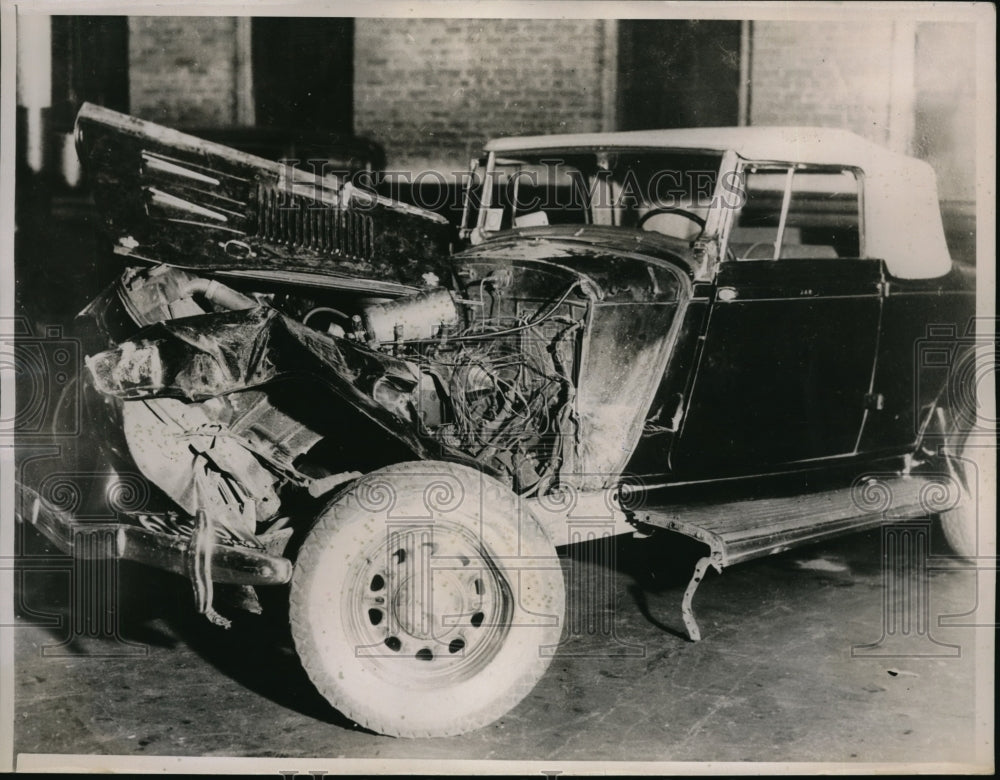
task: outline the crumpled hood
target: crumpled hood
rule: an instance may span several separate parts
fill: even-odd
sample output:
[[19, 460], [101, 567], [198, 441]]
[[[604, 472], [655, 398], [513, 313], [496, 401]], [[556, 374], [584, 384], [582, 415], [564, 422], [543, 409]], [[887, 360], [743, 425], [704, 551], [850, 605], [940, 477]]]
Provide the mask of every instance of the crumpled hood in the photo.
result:
[[306, 272], [332, 278], [357, 279], [400, 285], [397, 294], [410, 291], [401, 285], [420, 286], [427, 272], [446, 280], [452, 229], [445, 217], [352, 187], [336, 175], [318, 176], [306, 170], [270, 161], [91, 104], [83, 105], [76, 120], [77, 153], [86, 169], [104, 228], [115, 243], [116, 252], [131, 259], [206, 271], [259, 271]]

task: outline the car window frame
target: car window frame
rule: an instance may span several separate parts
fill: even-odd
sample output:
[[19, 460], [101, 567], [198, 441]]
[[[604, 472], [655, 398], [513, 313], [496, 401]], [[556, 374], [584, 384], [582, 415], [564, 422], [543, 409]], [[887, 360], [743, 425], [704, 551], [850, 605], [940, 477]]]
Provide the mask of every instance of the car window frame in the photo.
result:
[[[787, 228], [786, 221], [790, 200], [795, 194], [791, 187], [794, 182], [794, 172], [799, 171], [836, 174], [850, 172], [855, 178], [857, 186], [858, 255], [830, 258], [834, 260], [867, 259], [868, 255], [866, 251], [865, 196], [865, 171], [857, 165], [803, 163], [775, 160], [753, 160], [737, 157], [737, 163], [734, 172], [742, 186], [746, 175], [752, 169], [779, 173], [783, 171], [791, 171], [793, 175], [788, 183], [783, 196], [779, 220], [780, 234], [775, 242], [775, 257], [752, 259], [764, 262], [777, 262], [796, 258], [781, 258], [780, 254], [784, 232]], [[720, 252], [720, 263], [733, 262], [750, 262], [750, 259], [738, 259], [729, 249], [736, 216], [745, 204], [745, 188], [742, 193], [743, 199], [739, 207], [724, 206], [725, 215], [721, 229]]]

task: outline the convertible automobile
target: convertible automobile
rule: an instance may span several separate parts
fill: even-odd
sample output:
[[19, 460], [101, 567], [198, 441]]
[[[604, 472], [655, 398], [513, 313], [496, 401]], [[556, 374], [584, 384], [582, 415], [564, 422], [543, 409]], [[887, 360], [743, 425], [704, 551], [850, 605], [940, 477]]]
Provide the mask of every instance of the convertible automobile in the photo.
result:
[[974, 274], [948, 257], [932, 168], [843, 131], [817, 128], [711, 128], [494, 139], [468, 172], [461, 225], [307, 166], [275, 163], [88, 104], [77, 117], [77, 145], [123, 274], [79, 316], [89, 336], [82, 378], [89, 416], [119, 475], [141, 475], [149, 487], [147, 505], [119, 507], [112, 522], [75, 517], [45, 486], [20, 486], [19, 515], [69, 552], [95, 529], [114, 532], [110, 554], [189, 577], [198, 610], [222, 627], [234, 605], [258, 611], [258, 588], [288, 585], [290, 625], [298, 656], [317, 689], [342, 713], [376, 732], [407, 737], [454, 735], [489, 724], [513, 707], [543, 675], [564, 634], [565, 577], [555, 550], [601, 527], [642, 537], [683, 534], [705, 545], [680, 608], [689, 637], [701, 638], [691, 601], [705, 572], [830, 536], [936, 514], [957, 555], [977, 555], [976, 492], [984, 472], [975, 399]]

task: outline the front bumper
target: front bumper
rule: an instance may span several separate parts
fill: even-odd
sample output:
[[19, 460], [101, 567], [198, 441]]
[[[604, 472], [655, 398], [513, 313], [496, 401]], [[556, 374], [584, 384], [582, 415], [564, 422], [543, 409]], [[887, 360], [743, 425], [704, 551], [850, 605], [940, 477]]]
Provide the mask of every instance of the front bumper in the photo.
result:
[[[15, 514], [20, 521], [35, 528], [65, 553], [82, 560], [108, 557], [133, 561], [190, 578], [195, 571], [210, 571], [211, 581], [222, 584], [247, 585], [281, 585], [290, 581], [293, 567], [289, 559], [259, 550], [216, 543], [207, 551], [192, 539], [117, 522], [81, 522], [68, 513], [53, 506], [30, 487], [18, 483], [15, 504]], [[203, 563], [198, 560], [207, 553], [209, 560]]]

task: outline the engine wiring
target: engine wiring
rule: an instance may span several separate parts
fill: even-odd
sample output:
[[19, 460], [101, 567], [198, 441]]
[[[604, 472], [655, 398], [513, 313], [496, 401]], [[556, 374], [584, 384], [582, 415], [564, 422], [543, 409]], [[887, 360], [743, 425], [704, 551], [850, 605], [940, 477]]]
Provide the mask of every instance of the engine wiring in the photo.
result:
[[[535, 316], [532, 320], [508, 327], [502, 330], [485, 333], [472, 333], [468, 332], [474, 329], [475, 325], [460, 333], [448, 336], [448, 341], [468, 341], [502, 337], [520, 332], [543, 322], [559, 308], [568, 298], [571, 293], [578, 287], [582, 289], [582, 284], [578, 281], [570, 285], [562, 295], [543, 312]], [[428, 339], [402, 339], [391, 343], [399, 345], [412, 345], [425, 344]], [[488, 322], [489, 318], [479, 321], [479, 325]]]
[[556, 475], [565, 458], [565, 439], [579, 437], [574, 407], [575, 385], [572, 376], [576, 361], [577, 335], [584, 323], [576, 319], [555, 314], [579, 284], [573, 283], [541, 313], [531, 316], [488, 316], [473, 321], [463, 332], [448, 336], [444, 346], [432, 340], [422, 342], [426, 348], [416, 350], [416, 362], [445, 386], [450, 418], [433, 432], [447, 443], [508, 475], [517, 493], [532, 495]]

